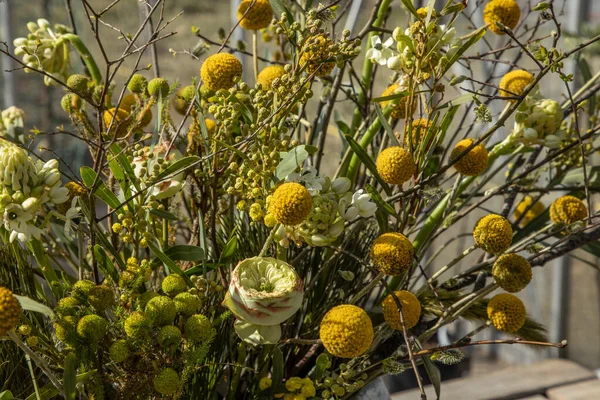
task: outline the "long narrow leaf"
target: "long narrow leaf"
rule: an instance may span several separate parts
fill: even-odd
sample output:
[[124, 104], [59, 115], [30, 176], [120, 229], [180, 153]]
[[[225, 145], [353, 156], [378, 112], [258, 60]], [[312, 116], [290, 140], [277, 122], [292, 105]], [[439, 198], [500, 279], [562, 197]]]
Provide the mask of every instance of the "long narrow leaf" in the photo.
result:
[[389, 186], [383, 180], [378, 173], [375, 163], [373, 160], [357, 142], [349, 135], [345, 135], [346, 140], [356, 155], [372, 174], [379, 183], [383, 188], [385, 190], [386, 194], [391, 195], [391, 190]]
[[189, 286], [191, 287], [192, 283], [190, 279], [177, 264], [166, 255], [152, 242], [148, 242], [148, 246], [153, 253], [161, 260], [169, 272], [170, 273], [175, 273], [183, 277]]

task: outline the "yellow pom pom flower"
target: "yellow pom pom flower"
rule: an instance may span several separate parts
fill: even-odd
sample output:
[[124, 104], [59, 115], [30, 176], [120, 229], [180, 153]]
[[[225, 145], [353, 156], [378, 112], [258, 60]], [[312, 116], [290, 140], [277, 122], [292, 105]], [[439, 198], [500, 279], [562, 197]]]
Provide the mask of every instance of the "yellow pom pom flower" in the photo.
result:
[[21, 307], [19, 302], [10, 289], [4, 287], [0, 287], [0, 336], [4, 336], [9, 331], [13, 329], [18, 324], [21, 313]]
[[329, 38], [323, 35], [318, 35], [306, 41], [299, 63], [301, 67], [306, 67], [305, 71], [309, 74], [314, 74], [319, 77], [322, 77], [330, 74], [336, 64], [332, 61], [326, 62], [333, 57], [330, 51], [330, 47], [333, 46], [333, 41]]
[[[534, 219], [545, 211], [545, 205], [538, 200], [534, 205], [530, 207], [533, 200], [531, 197], [527, 196], [516, 206], [513, 216], [517, 220], [521, 217], [519, 224], [522, 228], [527, 225]], [[526, 209], [527, 211], [524, 216], [521, 218]]]
[[122, 108], [117, 109], [113, 107], [114, 108], [104, 111], [103, 116], [103, 121], [106, 129], [108, 129], [112, 121], [112, 124], [110, 134], [114, 134], [115, 130], [117, 138], [122, 138], [127, 135], [129, 126], [131, 122], [130, 118], [130, 113]]
[[402, 184], [410, 179], [416, 171], [416, 165], [411, 154], [406, 150], [399, 146], [394, 146], [386, 149], [381, 152], [376, 161], [377, 170], [382, 179], [389, 184]]
[[509, 333], [513, 333], [519, 330], [524, 324], [526, 320], [526, 310], [522, 301], [514, 295], [507, 293], [502, 293], [493, 297], [489, 302], [487, 308], [488, 317], [496, 329]]
[[276, 219], [280, 223], [284, 225], [294, 226], [299, 224], [305, 220], [311, 212], [312, 206], [312, 197], [306, 188], [301, 184], [293, 182], [289, 182], [283, 184], [275, 191], [270, 200], [269, 205], [269, 211]]
[[[406, 329], [410, 329], [416, 325], [421, 315], [421, 305], [415, 295], [405, 290], [400, 291], [395, 291], [394, 293], [400, 302], [402, 307], [402, 314], [406, 328]], [[386, 323], [393, 329], [402, 331], [403, 330], [399, 311], [394, 297], [390, 294], [384, 300], [382, 304], [382, 309]]]
[[366, 312], [362, 309], [356, 306], [348, 304], [343, 304], [335, 307], [328, 311], [321, 322], [319, 334], [324, 346], [328, 352], [337, 357], [346, 358], [352, 358], [360, 356], [365, 353], [370, 346], [373, 340], [374, 334], [372, 323]]
[[257, 78], [257, 82], [261, 85], [263, 89], [270, 89], [274, 80], [281, 77], [285, 74], [285, 70], [283, 66], [279, 65], [273, 65], [265, 68], [258, 74]]
[[375, 240], [370, 250], [370, 256], [372, 261], [378, 270], [388, 275], [394, 276], [402, 274], [409, 270], [412, 265], [414, 256], [414, 249], [409, 239], [401, 233], [395, 232], [389, 232], [381, 235]]
[[[484, 172], [488, 165], [488, 153], [484, 145], [480, 143], [463, 156], [452, 166], [460, 173], [467, 176], [476, 176]], [[458, 142], [451, 153], [450, 160], [452, 161], [455, 159], [475, 141], [472, 139], [465, 139]]]
[[273, 10], [268, 0], [243, 0], [238, 7], [237, 12], [237, 17], [242, 28], [249, 30], [259, 30], [268, 27], [273, 17]]
[[[393, 119], [403, 119], [407, 117], [407, 107], [409, 96], [404, 96], [398, 100], [397, 104], [394, 105], [391, 115]], [[390, 96], [395, 94], [399, 91], [400, 87], [398, 84], [392, 84], [385, 89], [381, 96], [382, 97]], [[380, 104], [384, 109], [392, 100], [388, 101], [385, 101]], [[411, 114], [416, 110], [416, 100], [413, 100], [413, 104]]]
[[579, 199], [570, 195], [566, 195], [555, 200], [551, 205], [549, 211], [549, 215], [552, 222], [559, 223], [571, 224], [577, 221], [584, 220], [588, 214], [587, 206]]
[[[410, 135], [409, 134], [408, 124], [405, 130], [404, 141], [405, 147], [411, 148], [411, 144], [414, 150], [417, 150], [421, 143], [425, 138], [433, 122], [425, 118], [420, 119], [412, 120]], [[425, 150], [428, 150], [434, 140], [437, 130], [434, 126], [431, 136], [425, 146]]]
[[528, 285], [532, 278], [532, 269], [528, 260], [520, 255], [515, 253], [510, 253], [499, 256], [493, 266], [492, 274], [497, 284], [506, 291], [512, 293], [518, 292]]
[[483, 250], [492, 254], [499, 254], [505, 251], [511, 245], [513, 233], [511, 225], [508, 220], [501, 216], [496, 214], [489, 214], [478, 220], [473, 231], [473, 236], [476, 244]]
[[500, 35], [502, 35], [506, 33], [499, 27], [495, 24], [498, 22], [511, 29], [511, 30], [515, 28], [519, 20], [521, 12], [518, 4], [513, 0], [491, 0], [485, 7], [483, 12], [484, 22], [493, 33]]
[[215, 91], [221, 89], [228, 89], [234, 86], [236, 78], [240, 78], [242, 75], [242, 64], [236, 57], [228, 53], [220, 53], [209, 56], [202, 65], [200, 72], [203, 83], [209, 89]]
[[523, 70], [516, 70], [510, 72], [503, 76], [499, 83], [500, 93], [501, 96], [509, 97], [512, 96], [518, 96], [522, 95], [527, 85], [534, 81], [534, 76], [527, 71]]

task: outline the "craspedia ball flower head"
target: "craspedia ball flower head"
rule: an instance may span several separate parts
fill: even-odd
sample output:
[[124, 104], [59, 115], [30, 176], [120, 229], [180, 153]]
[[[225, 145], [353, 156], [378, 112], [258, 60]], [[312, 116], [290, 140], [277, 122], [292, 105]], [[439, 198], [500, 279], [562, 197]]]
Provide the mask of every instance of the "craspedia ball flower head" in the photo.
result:
[[66, 83], [68, 87], [79, 93], [86, 95], [89, 91], [90, 79], [85, 76], [78, 74], [73, 74], [68, 78]]
[[176, 274], [172, 274], [164, 278], [161, 286], [164, 293], [169, 296], [173, 297], [187, 290], [188, 287], [186, 282], [182, 276]]
[[[476, 176], [484, 172], [488, 165], [488, 152], [483, 144], [480, 143], [463, 156], [452, 166], [460, 173], [467, 176]], [[472, 139], [465, 139], [458, 142], [451, 153], [450, 160], [452, 161], [455, 159], [469, 147], [475, 141]]]
[[[532, 206], [530, 207], [533, 200], [531, 197], [527, 196], [519, 203], [518, 203], [512, 216], [517, 220], [521, 217], [519, 224], [522, 227], [528, 225], [531, 221], [544, 212], [546, 208], [542, 202], [538, 201]], [[525, 214], [521, 219], [524, 212]], [[527, 212], [524, 211], [527, 210]]]
[[[407, 125], [405, 129], [404, 141], [405, 147], [410, 149], [411, 145], [414, 150], [418, 149], [421, 143], [426, 137], [427, 134], [433, 123], [432, 121], [425, 118], [420, 118], [412, 121], [411, 126], [410, 133]], [[432, 129], [432, 133], [425, 147], [426, 151], [430, 147], [435, 137], [437, 131], [437, 127]]]
[[[397, 102], [397, 104], [393, 105], [393, 109], [391, 114], [392, 118], [397, 119], [403, 119], [407, 117], [407, 111], [409, 96], [405, 96], [400, 98]], [[395, 94], [399, 91], [400, 87], [398, 84], [392, 84], [385, 89], [381, 96], [382, 97], [390, 96]], [[391, 104], [392, 100], [381, 102], [381, 106], [384, 108]], [[413, 100], [412, 111], [411, 109], [410, 114], [414, 113], [417, 104], [416, 100]]]
[[145, 313], [152, 323], [158, 326], [167, 325], [172, 324], [175, 318], [176, 314], [176, 309], [175, 304], [172, 299], [166, 296], [158, 296], [149, 300], [145, 308]]
[[63, 316], [70, 315], [75, 315], [79, 308], [80, 303], [78, 299], [72, 296], [68, 296], [63, 298], [58, 301], [58, 305], [54, 309], [55, 313]]
[[[401, 304], [402, 308], [402, 314], [406, 329], [410, 329], [416, 325], [421, 315], [421, 305], [415, 295], [405, 290], [394, 292]], [[386, 323], [394, 330], [403, 330], [399, 311], [395, 300], [391, 294], [384, 299], [382, 305], [382, 309]]]
[[124, 323], [124, 329], [127, 336], [136, 339], [141, 339], [145, 337], [150, 333], [151, 323], [150, 319], [142, 312], [137, 311], [130, 314], [127, 318]]
[[181, 384], [179, 376], [175, 370], [171, 368], [164, 368], [161, 372], [157, 374], [153, 380], [153, 385], [155, 390], [159, 393], [166, 396], [174, 395], [179, 391]]
[[114, 296], [112, 290], [108, 286], [104, 285], [98, 285], [91, 289], [88, 293], [88, 303], [96, 309], [101, 311], [106, 309], [114, 304]]
[[96, 315], [90, 314], [92, 315], [87, 315], [81, 318], [77, 324], [77, 334], [81, 339], [95, 343], [101, 340], [105, 335], [107, 331], [108, 327], [108, 321], [101, 317]]
[[402, 274], [409, 270], [412, 265], [414, 256], [414, 249], [409, 239], [401, 233], [395, 232], [389, 232], [381, 235], [375, 240], [370, 250], [370, 256], [373, 263], [378, 270], [388, 275], [394, 276]]
[[502, 77], [499, 84], [500, 91], [500, 95], [505, 97], [518, 96], [522, 95], [527, 85], [534, 81], [534, 76], [527, 71], [523, 70], [514, 70], [516, 71], [511, 71]]
[[78, 319], [73, 316], [65, 316], [55, 322], [53, 325], [55, 332], [56, 337], [61, 341], [65, 343], [70, 344], [75, 343], [77, 339], [76, 326], [77, 328]]
[[473, 231], [473, 235], [476, 245], [485, 251], [492, 254], [500, 254], [510, 247], [512, 240], [513, 232], [510, 222], [500, 215], [494, 214], [488, 214], [477, 221]]
[[299, 65], [304, 68], [307, 73], [311, 75], [314, 74], [318, 77], [326, 76], [330, 74], [336, 65], [335, 61], [329, 61], [334, 57], [331, 53], [330, 49], [334, 42], [328, 37], [321, 34], [308, 39], [302, 50], [301, 57], [299, 61]]
[[185, 115], [191, 103], [195, 97], [195, 88], [192, 84], [181, 88], [177, 91], [175, 96], [173, 100], [173, 105], [176, 111], [181, 115]]
[[382, 179], [389, 184], [396, 184], [401, 185], [410, 179], [416, 171], [416, 165], [410, 152], [399, 146], [394, 146], [384, 149], [379, 155], [376, 161], [377, 170]]
[[259, 30], [268, 27], [273, 17], [273, 10], [268, 0], [243, 0], [238, 7], [237, 12], [237, 18], [241, 27], [248, 30]]
[[500, 255], [492, 267], [492, 274], [497, 284], [503, 289], [508, 292], [513, 293], [520, 291], [528, 285], [532, 278], [532, 269], [528, 260], [520, 255], [515, 253]]
[[13, 329], [18, 324], [21, 313], [21, 307], [19, 302], [10, 289], [4, 287], [0, 287], [0, 336], [4, 336], [9, 331]]
[[328, 311], [321, 322], [320, 327], [319, 334], [324, 346], [328, 352], [337, 357], [344, 358], [352, 358], [360, 356], [366, 352], [370, 346], [373, 340], [374, 334], [372, 323], [366, 312], [362, 309], [356, 306], [348, 304], [343, 304], [335, 307]]
[[174, 300], [177, 313], [185, 315], [192, 315], [197, 312], [202, 304], [202, 302], [198, 296], [187, 292], [179, 294], [175, 296]]
[[181, 341], [182, 337], [181, 331], [175, 326], [171, 325], [168, 325], [163, 327], [158, 331], [157, 340], [160, 346], [164, 348], [168, 348], [174, 346], [178, 346]]
[[208, 339], [214, 334], [213, 330], [212, 325], [210, 321], [206, 316], [199, 314], [189, 317], [185, 324], [184, 328], [186, 339], [192, 342], [202, 343]]
[[271, 88], [274, 80], [280, 78], [285, 74], [285, 70], [283, 66], [279, 65], [272, 65], [266, 67], [259, 73], [257, 77], [257, 81], [262, 87], [262, 89], [266, 90]]
[[112, 361], [119, 363], [124, 362], [130, 355], [129, 348], [125, 340], [118, 340], [111, 345], [109, 349], [109, 354]]
[[149, 301], [153, 298], [158, 296], [158, 293], [157, 293], [153, 291], [146, 291], [138, 296], [136, 302], [136, 306], [139, 311], [143, 311], [145, 308], [148, 302]]
[[147, 81], [145, 77], [143, 75], [139, 74], [134, 74], [130, 80], [127, 86], [128, 90], [133, 93], [137, 94], [141, 94], [142, 93], [146, 90], [147, 86]]
[[72, 292], [72, 296], [79, 301], [83, 302], [87, 301], [87, 297], [90, 290], [96, 287], [95, 283], [89, 280], [82, 280], [77, 282], [73, 285]]
[[127, 135], [131, 121], [129, 112], [121, 108], [117, 109], [113, 107], [114, 108], [104, 111], [103, 116], [103, 121], [106, 129], [110, 127], [110, 134], [114, 134], [115, 130], [117, 138], [122, 138]]
[[526, 310], [522, 301], [514, 295], [507, 293], [502, 293], [493, 297], [489, 302], [487, 308], [488, 317], [496, 329], [504, 332], [513, 333], [519, 330], [524, 324], [526, 320]]
[[570, 195], [565, 195], [555, 200], [551, 205], [549, 211], [549, 215], [552, 222], [559, 223], [571, 224], [575, 222], [584, 220], [588, 215], [588, 211], [586, 206], [582, 200]]
[[164, 98], [169, 95], [170, 87], [167, 80], [163, 78], [154, 78], [148, 82], [147, 90], [149, 95], [156, 97], [162, 96]]
[[506, 33], [501, 28], [496, 25], [496, 21], [511, 29], [515, 28], [519, 20], [521, 12], [518, 4], [513, 0], [491, 0], [485, 7], [483, 13], [484, 21], [490, 30], [495, 34], [502, 35]]
[[80, 109], [82, 105], [82, 101], [80, 97], [77, 95], [73, 93], [68, 93], [62, 97], [61, 100], [61, 107], [65, 112], [70, 113], [71, 111]]
[[236, 78], [240, 78], [242, 75], [242, 64], [236, 57], [228, 53], [219, 53], [210, 56], [203, 62], [200, 72], [202, 81], [207, 88], [214, 91], [221, 89], [228, 89], [234, 86]]
[[284, 225], [293, 226], [297, 225], [304, 221], [310, 213], [312, 208], [312, 197], [306, 188], [301, 184], [294, 182], [287, 182], [278, 187], [275, 191], [270, 200], [269, 207], [269, 211], [276, 219], [280, 223]]

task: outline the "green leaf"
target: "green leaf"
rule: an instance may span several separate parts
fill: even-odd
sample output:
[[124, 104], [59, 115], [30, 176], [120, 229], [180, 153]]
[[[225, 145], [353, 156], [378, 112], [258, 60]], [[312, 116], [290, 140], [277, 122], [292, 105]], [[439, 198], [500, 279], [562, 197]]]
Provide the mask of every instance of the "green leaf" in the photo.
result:
[[394, 146], [400, 146], [400, 144], [397, 139], [392, 128], [387, 119], [384, 115], [380, 105], [379, 104], [375, 104], [375, 109], [379, 119], [387, 134], [390, 139], [390, 140]]
[[0, 392], [0, 400], [14, 400], [14, 397], [11, 391], [7, 390], [6, 391]]
[[185, 274], [189, 276], [196, 275], [204, 275], [207, 271], [211, 271], [216, 269], [220, 267], [220, 266], [224, 266], [227, 264], [223, 263], [206, 263], [202, 265], [195, 266], [186, 270]]
[[94, 253], [99, 267], [105, 276], [109, 276], [115, 282], [119, 282], [119, 277], [118, 272], [113, 263], [108, 256], [106, 252], [103, 247], [98, 244], [94, 245]]
[[284, 155], [282, 159], [276, 168], [275, 175], [277, 179], [282, 180], [286, 178], [289, 174], [293, 172], [304, 163], [304, 161], [308, 158], [309, 154], [306, 150], [304, 145], [300, 145], [295, 147]]
[[58, 395], [60, 394], [60, 390], [59, 390], [49, 383], [43, 387], [38, 390], [37, 393], [34, 393], [27, 397], [26, 400], [50, 400], [54, 398]]
[[408, 10], [418, 19], [420, 19], [417, 14], [417, 11], [412, 1], [413, 0], [401, 0], [401, 1]]
[[177, 216], [169, 212], [163, 210], [155, 209], [151, 209], [149, 213], [169, 221], [175, 221], [179, 219]]
[[27, 297], [18, 295], [14, 295], [20, 303], [22, 309], [28, 311], [37, 312], [45, 315], [50, 318], [54, 317], [53, 311], [49, 307]]
[[50, 264], [46, 251], [40, 241], [36, 239], [32, 239], [28, 244], [29, 249], [31, 250], [46, 281], [49, 285], [53, 293], [57, 299], [62, 297], [61, 294], [60, 285], [55, 285], [54, 282], [58, 282], [58, 277], [56, 273]]
[[[400, 91], [402, 92], [393, 93], [395, 94], [380, 97], [374, 98], [370, 101], [373, 103], [377, 103], [391, 101], [398, 99], [400, 99], [409, 95], [411, 91]], [[414, 92], [417, 93], [421, 93], [419, 92]]]
[[277, 347], [273, 349], [272, 356], [272, 386], [276, 394], [277, 392], [283, 386], [284, 368], [284, 364], [283, 355], [280, 349]]
[[[580, 167], [569, 170], [560, 180], [558, 184], [569, 185], [579, 185], [585, 181], [583, 171], [583, 167]], [[587, 166], [586, 170], [589, 184], [593, 184], [600, 185], [600, 166], [595, 166], [593, 167]]]
[[[185, 245], [178, 245], [171, 247], [164, 251], [165, 255], [172, 260], [179, 261], [201, 261], [204, 256], [204, 252], [202, 248], [197, 246]], [[156, 268], [160, 263], [160, 259], [155, 259], [152, 264], [153, 264], [152, 269]]]
[[196, 156], [188, 156], [174, 162], [157, 176], [156, 179], [157, 182], [162, 180], [172, 175], [173, 176], [177, 175], [183, 172], [192, 165], [194, 165], [202, 159]]
[[235, 253], [237, 249], [238, 243], [237, 237], [236, 236], [232, 236], [228, 241], [223, 251], [220, 256], [220, 262], [225, 262], [232, 258]]
[[433, 385], [436, 394], [436, 398], [439, 400], [441, 391], [441, 376], [440, 371], [437, 365], [427, 356], [423, 356], [422, 359], [427, 373], [432, 385]]
[[[95, 189], [94, 194], [112, 208], [115, 209], [119, 207], [121, 203], [117, 197], [105, 184], [101, 179], [99, 179]], [[83, 181], [87, 187], [92, 188], [96, 180], [97, 176], [96, 172], [92, 169], [86, 166], [82, 166], [80, 169], [80, 173]]]
[[474, 100], [474, 95], [469, 93], [467, 93], [459, 96], [439, 106], [438, 109], [439, 110], [449, 107], [454, 107], [459, 105], [462, 104], [468, 103]]
[[289, 24], [291, 24], [295, 21], [290, 11], [285, 6], [281, 0], [269, 0], [270, 3], [273, 9], [274, 14], [274, 18], [278, 19], [283, 15], [285, 14]]
[[356, 155], [372, 174], [375, 178], [380, 184], [383, 188], [388, 196], [391, 195], [391, 190], [389, 186], [383, 180], [378, 173], [375, 163], [373, 160], [357, 142], [349, 135], [345, 135], [346, 140]]
[[394, 209], [389, 203], [385, 202], [377, 190], [371, 185], [367, 184], [365, 188], [370, 195], [374, 202], [377, 204], [378, 208], [382, 210], [387, 214], [399, 218], [396, 212]]
[[167, 269], [169, 273], [176, 273], [184, 278], [189, 287], [193, 286], [190, 279], [177, 264], [161, 251], [153, 242], [149, 241], [148, 246], [153, 253], [162, 261], [164, 265]]
[[73, 353], [69, 353], [65, 358], [64, 363], [63, 384], [64, 394], [66, 400], [75, 400], [77, 393], [76, 386], [77, 380], [76, 376], [77, 362], [77, 356]]
[[110, 147], [111, 152], [129, 180], [131, 182], [132, 182], [138, 191], [140, 190], [134, 171], [130, 162], [118, 143], [113, 143]]
[[314, 379], [318, 381], [319, 380], [321, 380], [324, 376], [326, 370], [331, 366], [331, 362], [328, 355], [326, 353], [322, 353], [317, 357], [316, 362], [315, 375]]

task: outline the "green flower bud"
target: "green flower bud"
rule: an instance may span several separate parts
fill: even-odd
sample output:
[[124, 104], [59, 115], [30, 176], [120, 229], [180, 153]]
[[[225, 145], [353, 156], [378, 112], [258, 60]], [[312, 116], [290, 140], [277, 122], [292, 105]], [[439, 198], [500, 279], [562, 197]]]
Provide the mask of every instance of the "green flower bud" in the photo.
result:
[[201, 343], [212, 337], [214, 333], [214, 330], [210, 321], [206, 316], [199, 314], [190, 317], [186, 322], [184, 328], [186, 337], [189, 341]]
[[78, 321], [76, 317], [72, 316], [66, 316], [62, 318], [54, 323], [54, 328], [56, 336], [59, 340], [65, 343], [71, 344], [75, 342], [76, 338], [76, 329]]
[[158, 293], [157, 293], [153, 291], [147, 291], [138, 296], [136, 305], [138, 310], [141, 311], [145, 310], [145, 308], [148, 302], [149, 301], [153, 298], [158, 296]]
[[125, 361], [130, 355], [129, 348], [125, 340], [118, 340], [111, 345], [109, 349], [109, 354], [111, 359], [115, 362], [120, 363]]
[[103, 338], [107, 331], [108, 325], [108, 321], [101, 317], [96, 315], [87, 315], [80, 319], [77, 325], [77, 334], [80, 338], [91, 342], [96, 343]]
[[73, 291], [72, 295], [81, 302], [86, 302], [88, 294], [91, 289], [96, 287], [93, 281], [86, 280], [82, 280], [75, 283], [73, 287]]
[[68, 296], [60, 300], [59, 301], [57, 306], [54, 310], [57, 314], [65, 316], [68, 315], [75, 315], [78, 310], [79, 302], [76, 298]]
[[168, 325], [172, 324], [175, 318], [176, 314], [176, 309], [175, 304], [173, 300], [166, 296], [158, 296], [151, 299], [147, 304], [145, 308], [145, 312], [148, 317], [152, 323], [158, 326]]
[[174, 299], [176, 309], [178, 313], [185, 315], [192, 315], [197, 312], [200, 307], [202, 303], [199, 297], [193, 294], [186, 292], [177, 295]]
[[124, 329], [127, 335], [128, 336], [135, 339], [140, 339], [146, 337], [150, 333], [151, 323], [150, 319], [142, 312], [137, 311], [131, 314], [125, 321], [124, 325]]
[[76, 92], [84, 94], [88, 94], [91, 81], [87, 77], [79, 74], [74, 74], [69, 77], [66, 83], [68, 87], [72, 89]]
[[168, 295], [172, 297], [187, 290], [187, 284], [185, 280], [179, 275], [175, 274], [171, 274], [164, 279], [162, 283], [162, 290]]
[[181, 341], [182, 337], [181, 331], [175, 326], [171, 325], [168, 325], [161, 328], [158, 334], [157, 338], [158, 344], [164, 348], [168, 348], [172, 346], [177, 347]]
[[143, 75], [139, 74], [134, 74], [130, 80], [127, 86], [128, 90], [133, 93], [140, 94], [144, 92], [146, 88], [147, 84], [147, 80], [146, 79]]
[[100, 311], [102, 311], [110, 307], [114, 304], [114, 298], [112, 290], [107, 286], [103, 285], [99, 285], [89, 290], [88, 295], [88, 301], [91, 306]]
[[165, 368], [154, 378], [153, 383], [154, 389], [159, 393], [163, 395], [168, 396], [175, 394], [180, 388], [181, 384], [179, 376], [175, 370], [171, 368]]
[[158, 97], [159, 95], [165, 98], [169, 94], [170, 88], [168, 83], [166, 79], [162, 78], [154, 78], [148, 82], [148, 93], [152, 96]]

